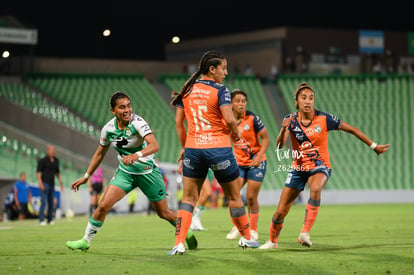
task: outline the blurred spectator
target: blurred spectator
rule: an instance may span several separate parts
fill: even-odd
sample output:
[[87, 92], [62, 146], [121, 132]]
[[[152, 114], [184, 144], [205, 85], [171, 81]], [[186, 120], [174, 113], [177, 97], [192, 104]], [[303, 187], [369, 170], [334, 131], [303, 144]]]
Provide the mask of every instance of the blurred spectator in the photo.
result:
[[253, 76], [254, 74], [252, 66], [249, 64], [247, 64], [244, 70], [244, 75], [247, 76]]
[[42, 158], [38, 161], [37, 172], [36, 174], [39, 182], [39, 188], [41, 192], [41, 204], [39, 212], [39, 217], [40, 225], [46, 225], [46, 222], [44, 220], [44, 213], [46, 205], [48, 206], [47, 216], [47, 220], [48, 224], [53, 224], [54, 203], [55, 181], [55, 176], [57, 176], [60, 184], [61, 191], [63, 191], [63, 184], [60, 173], [59, 166], [59, 160], [55, 156], [55, 147], [52, 145], [48, 145], [47, 150], [46, 156]]
[[90, 195], [91, 196], [90, 201], [89, 216], [90, 214], [90, 217], [97, 207], [102, 193], [104, 192], [105, 186], [103, 174], [103, 169], [99, 166], [95, 171], [90, 178], [88, 182]]
[[380, 61], [377, 61], [374, 65], [372, 69], [373, 73], [376, 74], [381, 74], [382, 70], [382, 66]]
[[271, 76], [271, 80], [275, 82], [277, 84], [279, 76], [279, 72], [278, 68], [276, 64], [272, 64], [271, 67], [270, 72]]
[[4, 221], [12, 221], [17, 219], [19, 214], [18, 211], [16, 204], [14, 202], [14, 194], [13, 187], [12, 189], [7, 196], [5, 201], [4, 204], [5, 211], [6, 215], [4, 218]]
[[13, 188], [14, 196], [14, 203], [15, 203], [19, 213], [18, 215], [18, 219], [21, 220], [32, 217], [28, 207], [30, 203], [31, 208], [33, 209], [31, 192], [28, 184], [26, 181], [26, 175], [23, 171], [20, 174], [20, 179], [16, 181]]

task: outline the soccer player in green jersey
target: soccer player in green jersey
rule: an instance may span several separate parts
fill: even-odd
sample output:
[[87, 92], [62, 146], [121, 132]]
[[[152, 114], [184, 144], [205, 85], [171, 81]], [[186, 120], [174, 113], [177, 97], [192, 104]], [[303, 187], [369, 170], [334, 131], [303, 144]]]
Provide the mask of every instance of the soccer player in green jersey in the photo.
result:
[[[110, 101], [111, 111], [114, 116], [102, 129], [99, 145], [89, 164], [87, 171], [84, 176], [72, 183], [71, 188], [75, 192], [79, 190], [79, 187], [87, 182], [90, 176], [98, 167], [108, 151], [111, 144], [118, 153], [119, 166], [105, 191], [100, 203], [90, 218], [85, 231], [84, 237], [80, 240], [67, 242], [66, 246], [71, 249], [79, 249], [84, 251], [89, 249], [91, 240], [103, 225], [106, 215], [115, 204], [136, 187], [139, 187], [149, 200], [159, 217], [168, 221], [175, 227], [177, 216], [176, 212], [168, 208], [166, 197], [166, 192], [164, 182], [153, 154], [159, 150], [157, 141], [146, 121], [141, 117], [133, 113], [129, 97], [123, 92], [117, 92], [112, 95]], [[188, 231], [186, 241], [189, 249], [193, 249], [197, 248], [197, 241], [194, 236], [192, 231]]]

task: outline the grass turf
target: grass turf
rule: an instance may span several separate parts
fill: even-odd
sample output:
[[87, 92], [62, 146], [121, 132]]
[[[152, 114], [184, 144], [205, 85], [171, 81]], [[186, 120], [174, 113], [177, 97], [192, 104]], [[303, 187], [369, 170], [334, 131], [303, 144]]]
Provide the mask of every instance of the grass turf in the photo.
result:
[[[105, 224], [94, 239], [88, 252], [72, 251], [65, 247], [66, 240], [75, 240], [82, 237], [88, 219], [86, 216], [57, 220], [54, 226], [39, 227], [37, 220], [27, 220], [0, 224], [0, 274], [31, 274], [35, 273], [48, 274], [211, 274], [403, 274], [414, 274], [414, 241], [412, 236], [414, 229], [414, 204], [371, 204], [367, 205], [322, 205], [316, 222], [311, 233], [313, 244], [312, 248], [306, 248], [297, 243], [297, 237], [302, 225], [305, 205], [294, 205], [286, 219], [279, 240], [278, 250], [239, 249], [237, 244], [239, 240], [226, 240], [225, 236], [232, 226], [227, 209], [208, 210], [203, 213], [202, 222], [209, 231], [195, 232], [199, 242], [198, 250], [187, 250], [186, 255], [166, 256], [166, 252], [174, 245], [174, 229], [168, 222], [161, 220], [156, 216], [144, 216], [135, 214], [123, 215], [108, 215]], [[276, 206], [261, 207], [258, 230], [260, 242], [264, 243], [268, 238], [269, 223]]]

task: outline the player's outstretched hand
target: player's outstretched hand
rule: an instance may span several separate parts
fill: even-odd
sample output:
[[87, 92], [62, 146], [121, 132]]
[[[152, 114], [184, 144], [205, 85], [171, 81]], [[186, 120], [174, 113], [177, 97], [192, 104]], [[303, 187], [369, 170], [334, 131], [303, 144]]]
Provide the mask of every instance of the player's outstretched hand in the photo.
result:
[[83, 184], [84, 184], [88, 181], [87, 180], [85, 177], [81, 177], [83, 178], [79, 179], [72, 183], [71, 187], [71, 191], [72, 190], [76, 191], [74, 192], [79, 191], [79, 187]]
[[289, 117], [285, 118], [282, 123], [282, 129], [284, 130], [288, 130], [291, 122], [292, 118], [290, 115]]
[[379, 155], [384, 153], [389, 150], [389, 148], [390, 144], [383, 145], [379, 145], [379, 144], [375, 147], [374, 151], [377, 153], [378, 157]]

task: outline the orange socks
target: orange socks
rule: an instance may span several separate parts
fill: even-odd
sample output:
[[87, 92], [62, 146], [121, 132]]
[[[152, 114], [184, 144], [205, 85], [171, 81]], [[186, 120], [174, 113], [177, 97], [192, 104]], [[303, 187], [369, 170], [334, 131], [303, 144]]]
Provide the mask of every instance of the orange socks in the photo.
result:
[[310, 199], [309, 200], [306, 206], [305, 212], [304, 223], [301, 232], [307, 232], [309, 233], [312, 228], [317, 216], [320, 204], [320, 200], [316, 200]]
[[250, 229], [256, 231], [257, 233], [257, 226], [259, 214], [259, 210], [255, 211], [249, 211], [250, 228]]
[[229, 208], [229, 210], [232, 222], [233, 222], [234, 226], [236, 226], [239, 231], [241, 236], [245, 237], [247, 240], [251, 240], [250, 229], [249, 220], [245, 212], [245, 208], [243, 207], [239, 207], [241, 208]]
[[181, 203], [178, 211], [176, 225], [176, 239], [175, 246], [181, 243], [185, 244], [185, 240], [189, 229], [191, 225], [193, 213], [193, 208], [194, 208], [191, 204], [185, 203]]
[[283, 220], [279, 221], [275, 221], [272, 216], [272, 222], [271, 222], [269, 234], [270, 240], [271, 241], [274, 243], [278, 243], [278, 239], [281, 231], [283, 227]]

